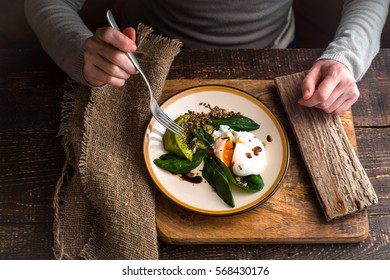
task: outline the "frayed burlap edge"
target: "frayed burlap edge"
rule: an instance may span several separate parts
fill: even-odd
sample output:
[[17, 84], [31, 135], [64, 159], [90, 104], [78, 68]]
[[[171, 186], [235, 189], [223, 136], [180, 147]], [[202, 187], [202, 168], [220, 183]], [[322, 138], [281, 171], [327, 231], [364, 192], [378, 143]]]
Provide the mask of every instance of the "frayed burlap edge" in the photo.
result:
[[[85, 168], [85, 150], [88, 139], [88, 131], [89, 121], [87, 116], [89, 108], [94, 105], [91, 90], [85, 87], [78, 85], [71, 81], [68, 81], [69, 90], [64, 93], [64, 100], [62, 104], [62, 115], [59, 136], [63, 137], [63, 146], [66, 156], [61, 175], [56, 184], [53, 203], [54, 213], [54, 224], [53, 228], [54, 238], [54, 255], [56, 259], [72, 259], [73, 257], [68, 255], [65, 251], [65, 245], [63, 239], [61, 219], [61, 206], [63, 194], [66, 190], [66, 184], [69, 179], [70, 174], [74, 168], [80, 168], [80, 176], [81, 182], [85, 184], [85, 177], [81, 174]], [[74, 120], [75, 114], [74, 110], [76, 105], [75, 94], [80, 94], [80, 87], [89, 100], [83, 118], [83, 135], [81, 143], [81, 150], [82, 150], [78, 165], [74, 155], [70, 131], [71, 127], [70, 125]], [[169, 52], [173, 50], [172, 56], [176, 55], [181, 46], [181, 42], [177, 40], [171, 40], [160, 35], [154, 36], [149, 36], [154, 30], [141, 24], [140, 24], [137, 31], [138, 39], [138, 45], [145, 43], [148, 44], [156, 44], [165, 51]], [[81, 250], [80, 257], [87, 259], [94, 258], [88, 254], [88, 250], [85, 248]], [[93, 229], [90, 233], [90, 240], [96, 238]], [[86, 247], [90, 246], [91, 242], [87, 242]], [[137, 53], [142, 56], [142, 51]]]
[[72, 172], [77, 166], [72, 145], [71, 132], [72, 128], [71, 123], [73, 123], [75, 116], [75, 111], [76, 101], [74, 97], [82, 87], [69, 78], [64, 86], [66, 88], [61, 106], [61, 123], [58, 136], [62, 138], [62, 144], [65, 154], [65, 161], [59, 178], [55, 186], [53, 203], [54, 219], [53, 231], [54, 237], [54, 243], [53, 248], [55, 259], [72, 259], [69, 255], [65, 253], [65, 249], [63, 241], [63, 237], [61, 227], [61, 217], [63, 213], [61, 211], [61, 204], [63, 199], [63, 195], [66, 190], [67, 183]]

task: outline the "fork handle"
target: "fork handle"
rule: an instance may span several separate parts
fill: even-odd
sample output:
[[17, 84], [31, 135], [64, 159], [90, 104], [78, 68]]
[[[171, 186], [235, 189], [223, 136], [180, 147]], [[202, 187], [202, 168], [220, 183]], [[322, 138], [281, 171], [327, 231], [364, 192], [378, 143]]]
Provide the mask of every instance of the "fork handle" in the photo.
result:
[[[119, 27], [116, 22], [113, 16], [111, 11], [109, 9], [106, 14], [107, 20], [108, 22], [111, 26], [112, 27], [117, 30], [120, 31]], [[138, 61], [133, 53], [129, 52], [127, 53], [131, 61], [136, 69], [137, 70], [141, 72], [142, 71], [138, 62]]]
[[136, 69], [137, 70], [140, 72], [142, 71], [138, 62], [138, 61], [135, 56], [132, 52], [129, 52], [127, 53], [131, 61]]

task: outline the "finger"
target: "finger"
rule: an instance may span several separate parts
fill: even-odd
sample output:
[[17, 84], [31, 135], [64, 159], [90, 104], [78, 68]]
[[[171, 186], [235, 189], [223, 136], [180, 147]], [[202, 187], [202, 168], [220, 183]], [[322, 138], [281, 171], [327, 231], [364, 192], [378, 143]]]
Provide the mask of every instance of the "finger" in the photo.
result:
[[111, 45], [120, 50], [124, 52], [132, 52], [136, 50], [136, 46], [134, 41], [124, 34], [117, 30], [111, 27], [107, 27], [103, 28], [99, 28], [96, 32], [95, 34], [98, 39], [106, 43]]
[[327, 113], [332, 113], [344, 103], [345, 102], [349, 99], [344, 95], [340, 94], [342, 95], [340, 95], [328, 106], [321, 104], [314, 106], [317, 108], [322, 110]]
[[[105, 83], [119, 86], [123, 85], [124, 81], [129, 78], [131, 74], [135, 74], [137, 72], [126, 53], [118, 49], [114, 46], [98, 38], [104, 38], [105, 34], [113, 33], [114, 29], [111, 30], [106, 28], [107, 29], [101, 29], [96, 32], [94, 36], [86, 40], [84, 54], [84, 64], [83, 73], [87, 81], [93, 85], [99, 85], [104, 82]], [[127, 40], [132, 40], [125, 35], [119, 32], [118, 33], [122, 36], [127, 38]], [[134, 35], [130, 34], [131, 36], [135, 36], [135, 32]], [[133, 31], [129, 30], [130, 33]]]
[[118, 78], [109, 75], [105, 72], [99, 68], [93, 65], [92, 65], [87, 72], [89, 74], [84, 76], [89, 83], [94, 82], [96, 85], [100, 83], [103, 84], [107, 84], [115, 86], [123, 86], [126, 80]]
[[112, 75], [112, 73], [109, 74], [107, 70], [104, 70], [104, 68], [115, 66], [105, 58], [101, 57], [97, 54], [92, 54], [85, 52], [84, 55], [84, 59], [83, 74], [87, 82], [94, 86], [99, 86], [106, 83], [111, 85], [120, 86], [124, 84], [125, 78], [129, 78], [129, 74], [123, 73], [124, 71], [119, 69], [120, 73], [117, 75]]
[[[102, 40], [97, 49], [99, 55], [106, 58], [114, 64], [117, 65], [130, 74], [136, 74], [137, 72], [134, 66], [131, 62], [128, 57], [127, 52], [131, 51], [135, 51], [136, 47], [134, 42], [124, 34], [113, 28], [101, 28], [96, 32], [96, 36]], [[124, 42], [116, 39], [117, 35], [119, 39], [123, 39], [126, 41], [132, 41], [132, 47], [127, 49], [123, 47], [121, 47]], [[135, 30], [130, 28], [126, 31], [130, 34], [128, 35], [135, 37]]]
[[[106, 43], [102, 41], [97, 40], [93, 36], [85, 41], [85, 45], [84, 58], [85, 63], [96, 63], [100, 62], [99, 66], [103, 69], [109, 74], [116, 70], [115, 66], [119, 67], [129, 74], [136, 74], [137, 72], [134, 66], [129, 59], [127, 54]], [[111, 62], [114, 65], [102, 65], [101, 57], [106, 59], [106, 60]]]
[[339, 82], [339, 79], [333, 76], [328, 75], [321, 81], [314, 93], [309, 99], [301, 99], [299, 100], [299, 104], [307, 107], [312, 107], [323, 103], [326, 102], [333, 92], [337, 86]]
[[129, 27], [127, 28], [126, 28], [122, 31], [123, 33], [124, 34], [133, 41], [135, 42], [136, 40], [136, 32], [134, 28], [130, 27]]
[[87, 81], [93, 85], [100, 85], [104, 83], [116, 86], [122, 86], [126, 80], [131, 76], [131, 75], [124, 71], [119, 67], [111, 63], [104, 58], [101, 57], [100, 59], [95, 59], [85, 64], [84, 71], [84, 75]]
[[321, 76], [320, 68], [314, 66], [308, 73], [302, 82], [301, 87], [302, 95], [302, 99], [305, 100], [309, 99], [314, 93], [316, 88], [319, 83]]
[[323, 111], [325, 111], [329, 113], [337, 114], [341, 114], [343, 113], [351, 107], [358, 99], [360, 94], [358, 90], [356, 91], [358, 92], [351, 92], [342, 94], [338, 99], [336, 99], [334, 103], [330, 106]]
[[128, 79], [133, 70], [133, 65], [128, 61], [128, 57], [123, 53], [107, 45], [105, 48], [97, 48], [97, 53], [84, 52], [84, 62], [86, 65], [90, 64], [94, 65], [102, 70], [108, 74], [108, 75], [123, 79]]
[[360, 93], [356, 84], [357, 83], [352, 83], [346, 82], [348, 83], [340, 83], [333, 92], [331, 96], [325, 101], [322, 103], [317, 105], [316, 107], [322, 109], [326, 112], [331, 113], [335, 111], [343, 103], [350, 99], [355, 102], [357, 101], [360, 95]]
[[[334, 110], [333, 105], [336, 101], [337, 100], [344, 94], [345, 90], [339, 83], [327, 99], [321, 103], [315, 105], [315, 107], [323, 110], [328, 113], [330, 113]], [[350, 97], [347, 97], [343, 99], [346, 99]]]
[[353, 97], [349, 99], [348, 99], [345, 101], [337, 108], [334, 111], [330, 112], [336, 115], [340, 115], [344, 113], [349, 109], [350, 109], [352, 105], [356, 102], [358, 98], [357, 97]]
[[107, 75], [122, 79], [127, 79], [130, 77], [130, 73], [119, 66], [106, 59], [105, 57], [99, 56], [93, 56], [88, 62], [94, 65], [106, 73]]
[[[99, 55], [104, 58], [112, 64], [114, 65], [112, 66], [107, 68], [115, 68], [113, 66], [115, 66], [121, 68], [121, 69], [129, 74], [135, 74], [138, 72], [137, 71], [126, 53], [120, 51], [110, 46], [99, 50]], [[111, 69], [107, 69], [107, 73], [111, 73]]]

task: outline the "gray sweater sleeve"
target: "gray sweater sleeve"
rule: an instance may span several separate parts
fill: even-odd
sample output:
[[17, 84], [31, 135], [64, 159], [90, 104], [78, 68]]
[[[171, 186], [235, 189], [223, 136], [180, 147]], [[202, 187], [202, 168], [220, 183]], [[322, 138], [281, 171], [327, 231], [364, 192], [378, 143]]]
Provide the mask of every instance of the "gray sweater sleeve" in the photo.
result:
[[[25, 12], [29, 23], [39, 38], [44, 49], [63, 70], [72, 78], [80, 83], [87, 84], [82, 72], [83, 64], [83, 50], [85, 40], [93, 34], [85, 25], [79, 16], [78, 12], [86, 0], [25, 0]], [[339, 61], [348, 67], [355, 77], [356, 81], [360, 80], [367, 70], [380, 47], [380, 37], [387, 15], [390, 0], [344, 0], [343, 16], [334, 40], [327, 48], [319, 59], [331, 59]]]
[[88, 84], [85, 80], [82, 70], [83, 66], [83, 53], [84, 43], [87, 38], [93, 35], [92, 33], [85, 25], [78, 14], [83, 5], [86, 0], [64, 0], [60, 1], [44, 0], [24, 0], [26, 17], [30, 25], [38, 37], [44, 50], [49, 54], [58, 66], [62, 69], [72, 78], [76, 81], [83, 84]]
[[325, 51], [319, 59], [331, 59], [339, 61], [348, 67], [357, 81], [361, 80], [379, 50], [381, 34], [387, 16], [390, 0], [344, 0], [343, 13], [342, 18], [334, 39], [328, 46]]

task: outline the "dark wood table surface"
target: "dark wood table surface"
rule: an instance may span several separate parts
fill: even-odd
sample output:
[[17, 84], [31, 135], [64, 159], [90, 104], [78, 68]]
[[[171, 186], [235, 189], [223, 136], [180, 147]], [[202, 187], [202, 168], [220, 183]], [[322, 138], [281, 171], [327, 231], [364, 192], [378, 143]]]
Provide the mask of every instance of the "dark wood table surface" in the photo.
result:
[[[64, 159], [61, 138], [57, 137], [59, 125], [63, 87], [67, 77], [41, 49], [31, 49], [29, 50], [0, 50], [0, 259], [53, 259], [52, 245], [53, 241], [52, 231], [53, 213], [52, 203], [55, 184], [60, 175]], [[359, 85], [361, 96], [358, 102], [352, 107], [359, 157], [379, 197], [379, 204], [368, 210], [370, 231], [366, 240], [362, 243], [344, 244], [278, 244], [256, 245], [170, 245], [160, 242], [160, 259], [390, 259], [390, 50], [382, 49]], [[168, 79], [268, 79], [309, 69], [314, 60], [322, 53], [320, 49], [287, 49], [283, 50], [183, 50], [174, 61]]]

